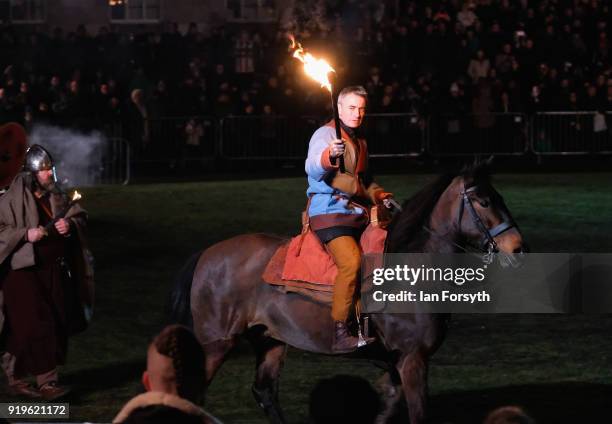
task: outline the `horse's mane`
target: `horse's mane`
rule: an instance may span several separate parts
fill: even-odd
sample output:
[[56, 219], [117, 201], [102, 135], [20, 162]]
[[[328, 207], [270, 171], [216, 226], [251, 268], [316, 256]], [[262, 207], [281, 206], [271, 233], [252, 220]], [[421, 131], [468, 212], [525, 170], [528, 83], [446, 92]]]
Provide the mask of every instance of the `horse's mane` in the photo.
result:
[[395, 217], [389, 225], [386, 249], [387, 253], [400, 252], [420, 252], [423, 245], [431, 235], [423, 230], [423, 226], [427, 225], [431, 214], [439, 198], [455, 177], [460, 176], [467, 180], [477, 184], [488, 183], [490, 178], [489, 162], [476, 161], [458, 172], [444, 174], [424, 187], [410, 198], [403, 205], [403, 212]]

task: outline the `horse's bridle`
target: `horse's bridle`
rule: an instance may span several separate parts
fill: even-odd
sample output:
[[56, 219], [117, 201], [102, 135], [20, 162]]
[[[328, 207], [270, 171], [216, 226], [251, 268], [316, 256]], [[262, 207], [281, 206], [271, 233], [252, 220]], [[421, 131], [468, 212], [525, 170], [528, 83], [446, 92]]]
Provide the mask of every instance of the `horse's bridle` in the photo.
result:
[[480, 246], [477, 246], [478, 249], [486, 253], [483, 257], [483, 261], [488, 264], [492, 263], [494, 258], [494, 254], [500, 252], [494, 238], [506, 231], [517, 226], [514, 222], [510, 220], [503, 221], [491, 229], [487, 228], [476, 210], [469, 195], [477, 190], [477, 185], [467, 186], [464, 185], [464, 190], [460, 193], [462, 200], [460, 207], [457, 224], [460, 231], [463, 214], [465, 209], [469, 211], [473, 222], [482, 234], [483, 236]]

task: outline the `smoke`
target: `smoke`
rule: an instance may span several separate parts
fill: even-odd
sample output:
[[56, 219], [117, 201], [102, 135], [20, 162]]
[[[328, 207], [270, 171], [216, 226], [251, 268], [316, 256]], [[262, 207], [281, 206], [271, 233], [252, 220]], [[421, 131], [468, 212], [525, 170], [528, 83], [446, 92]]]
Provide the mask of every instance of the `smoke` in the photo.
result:
[[99, 182], [103, 171], [103, 156], [104, 148], [107, 144], [104, 136], [96, 131], [86, 134], [72, 130], [45, 125], [35, 125], [29, 136], [29, 145], [37, 144], [41, 145], [50, 152], [53, 157], [56, 167], [59, 184], [72, 187], [93, 185]]

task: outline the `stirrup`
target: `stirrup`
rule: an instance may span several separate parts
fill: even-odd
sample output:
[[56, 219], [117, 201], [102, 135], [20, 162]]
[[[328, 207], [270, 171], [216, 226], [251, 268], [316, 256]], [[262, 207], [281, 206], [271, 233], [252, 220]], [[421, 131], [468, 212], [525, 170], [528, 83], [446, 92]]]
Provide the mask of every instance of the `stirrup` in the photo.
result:
[[359, 348], [367, 345], [372, 343], [377, 339], [374, 337], [369, 337], [369, 316], [365, 316], [363, 320], [363, 333], [362, 330], [360, 316], [356, 311], [355, 316], [357, 323], [357, 332], [358, 342], [357, 347]]

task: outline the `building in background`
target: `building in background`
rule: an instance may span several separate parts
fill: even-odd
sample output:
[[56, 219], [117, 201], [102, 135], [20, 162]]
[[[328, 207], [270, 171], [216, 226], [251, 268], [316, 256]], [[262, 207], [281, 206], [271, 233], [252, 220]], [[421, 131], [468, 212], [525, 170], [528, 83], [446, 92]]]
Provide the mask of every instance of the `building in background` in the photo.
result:
[[191, 22], [196, 22], [204, 32], [212, 25], [227, 22], [268, 23], [277, 22], [284, 8], [290, 7], [292, 1], [266, 0], [0, 0], [0, 21], [14, 25], [33, 26], [41, 30], [59, 27], [69, 31], [83, 23], [89, 31], [96, 32], [99, 27], [106, 26], [128, 27], [130, 31], [138, 29], [150, 30], [157, 26], [162, 27], [165, 22], [175, 22], [179, 24], [179, 30], [185, 30]]

